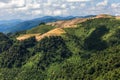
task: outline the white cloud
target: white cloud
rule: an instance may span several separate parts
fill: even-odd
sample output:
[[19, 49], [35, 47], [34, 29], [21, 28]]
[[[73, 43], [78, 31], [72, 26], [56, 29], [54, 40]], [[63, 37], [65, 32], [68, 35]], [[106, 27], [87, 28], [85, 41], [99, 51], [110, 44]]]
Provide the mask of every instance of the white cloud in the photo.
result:
[[85, 7], [86, 5], [87, 4], [84, 3], [80, 4], [80, 7]]
[[62, 14], [62, 11], [60, 10], [55, 10], [53, 13], [53, 15], [57, 16]]
[[49, 2], [47, 3], [43, 3], [44, 6], [51, 6], [53, 4]]
[[70, 6], [71, 9], [75, 9], [77, 7], [74, 6]]
[[120, 16], [120, 13], [116, 13], [115, 16]]
[[52, 15], [52, 10], [46, 10], [48, 9], [44, 10], [43, 11], [44, 15]]
[[27, 9], [31, 9], [40, 8], [40, 4], [36, 3], [32, 4], [28, 4], [25, 6], [29, 8]]
[[68, 16], [69, 14], [68, 10], [62, 10], [62, 15]]
[[24, 6], [25, 2], [24, 0], [12, 0], [7, 3], [3, 2], [0, 1], [0, 8], [5, 8], [3, 9], [8, 8], [14, 8]]
[[52, 6], [55, 7], [59, 7], [60, 5], [61, 4], [53, 3]]
[[118, 3], [113, 1], [111, 4], [111, 1], [113, 0], [0, 0], [0, 19], [17, 18], [24, 18], [22, 19], [27, 18], [25, 19], [32, 18], [42, 16], [49, 15], [53, 15], [51, 16], [57, 15], [61, 16], [61, 15], [65, 16], [70, 15], [80, 15], [80, 16], [92, 14], [107, 13], [107, 12], [113, 14], [120, 14], [120, 4], [119, 0]]
[[111, 6], [112, 8], [116, 8], [120, 7], [120, 3], [112, 3]]
[[84, 2], [89, 1], [91, 0], [66, 0], [69, 2]]
[[38, 15], [42, 14], [42, 11], [40, 10], [36, 10], [32, 11], [33, 16], [34, 15]]
[[103, 2], [101, 2], [97, 3], [97, 6], [106, 6], [108, 4], [108, 0], [103, 0]]
[[62, 4], [61, 7], [62, 8], [66, 8], [68, 6], [66, 4]]
[[2, 2], [7, 3], [11, 1], [12, 0], [0, 0], [0, 2]]

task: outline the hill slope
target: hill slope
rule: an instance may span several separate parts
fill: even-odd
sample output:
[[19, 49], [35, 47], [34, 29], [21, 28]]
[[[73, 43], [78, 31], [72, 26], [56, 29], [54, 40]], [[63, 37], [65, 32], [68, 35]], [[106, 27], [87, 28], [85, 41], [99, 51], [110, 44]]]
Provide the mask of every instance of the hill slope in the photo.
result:
[[67, 20], [75, 18], [76, 17], [70, 16], [66, 17], [54, 16], [45, 16], [43, 17], [30, 20], [25, 20], [27, 21], [21, 20], [14, 20], [4, 21], [0, 21], [0, 32], [7, 33], [12, 33], [26, 30], [33, 28], [37, 26], [42, 23], [52, 22], [60, 20]]
[[[34, 36], [33, 35], [28, 38], [23, 40], [24, 41], [18, 41], [16, 40], [16, 36], [20, 36], [18, 34], [7, 37], [6, 35], [2, 34], [2, 36], [6, 38], [4, 39], [11, 42], [10, 47], [5, 48], [5, 50], [0, 51], [0, 79], [3, 80], [56, 80], [119, 80], [120, 78], [120, 25], [120, 20], [117, 20], [113, 18], [96, 18], [92, 19], [89, 19], [85, 21], [75, 24], [78, 27], [71, 27], [67, 28], [55, 26], [45, 25], [46, 27], [41, 30], [43, 28], [39, 27], [39, 26], [33, 29], [26, 31], [26, 33], [19, 33], [20, 35], [37, 34], [35, 31], [39, 32], [39, 40], [36, 40]], [[1, 43], [5, 45], [8, 45], [0, 41], [0, 45]], [[41, 36], [46, 36], [44, 37], [41, 40]], [[5, 47], [3, 46], [2, 45], [1, 49]], [[53, 27], [51, 28], [46, 29], [48, 28], [47, 27]], [[0, 38], [3, 39], [5, 38]]]

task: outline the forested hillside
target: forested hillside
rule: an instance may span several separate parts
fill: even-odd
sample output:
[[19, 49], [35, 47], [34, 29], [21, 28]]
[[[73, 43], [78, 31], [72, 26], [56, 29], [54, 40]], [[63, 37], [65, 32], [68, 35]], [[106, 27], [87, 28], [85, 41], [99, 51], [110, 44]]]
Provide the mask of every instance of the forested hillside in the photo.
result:
[[34, 37], [34, 36], [24, 40], [20, 41], [19, 42], [16, 38], [21, 35], [28, 34], [40, 33], [43, 34], [53, 29], [58, 28], [55, 26], [49, 26], [45, 24], [41, 24], [41, 25], [35, 28], [23, 32], [19, 32], [15, 34], [10, 34], [6, 35], [2, 33], [0, 33], [0, 80], [120, 80], [120, 20], [117, 20], [113, 18], [97, 18], [95, 19], [88, 19], [87, 21], [77, 24], [77, 27], [69, 28], [62, 28], [65, 32], [65, 33], [58, 36], [53, 36], [45, 37], [39, 41]]

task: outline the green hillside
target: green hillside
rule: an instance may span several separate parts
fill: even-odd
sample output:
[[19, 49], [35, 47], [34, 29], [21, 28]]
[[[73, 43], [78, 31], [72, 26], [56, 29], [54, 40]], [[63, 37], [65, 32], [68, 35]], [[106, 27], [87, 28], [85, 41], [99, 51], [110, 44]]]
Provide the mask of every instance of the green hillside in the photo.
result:
[[[15, 39], [18, 34], [23, 34], [21, 31], [21, 33], [17, 33], [14, 35], [8, 36], [1, 33], [0, 34], [0, 80], [120, 80], [120, 20], [118, 20], [111, 18], [100, 18], [96, 19], [91, 19], [79, 24], [77, 28], [64, 28], [65, 32], [67, 33], [60, 36], [56, 36], [46, 37], [42, 40], [38, 41], [33, 37], [23, 41], [18, 41]], [[37, 27], [30, 30], [24, 32], [24, 34], [40, 33], [45, 33], [55, 28], [55, 27], [52, 26], [42, 25]]]
[[50, 30], [54, 29], [56, 27], [47, 25], [44, 24], [43, 24], [39, 25], [39, 26], [26, 31], [26, 35], [27, 34], [40, 33], [42, 34], [49, 31]]

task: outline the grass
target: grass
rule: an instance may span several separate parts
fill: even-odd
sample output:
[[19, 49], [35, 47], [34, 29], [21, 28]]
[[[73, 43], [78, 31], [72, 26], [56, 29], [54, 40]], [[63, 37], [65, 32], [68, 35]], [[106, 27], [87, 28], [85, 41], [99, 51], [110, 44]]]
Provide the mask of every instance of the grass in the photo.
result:
[[29, 30], [27, 30], [26, 34], [28, 34], [39, 33], [43, 34], [57, 27], [53, 26], [47, 25], [40, 25], [40, 26], [33, 28]]
[[41, 35], [38, 33], [34, 34], [30, 34], [20, 35], [21, 36], [17, 37], [17, 40], [21, 40], [19, 41], [27, 39], [31, 37], [32, 37], [36, 36], [34, 37], [39, 36]]
[[45, 37], [54, 36], [59, 36], [65, 33], [66, 33], [63, 29], [59, 28], [54, 28], [56, 29], [53, 29], [43, 34], [38, 33], [28, 34], [22, 35], [18, 37], [17, 36], [17, 40], [21, 40], [20, 41], [27, 39], [31, 37], [34, 37], [35, 35], [36, 40], [39, 41]]

